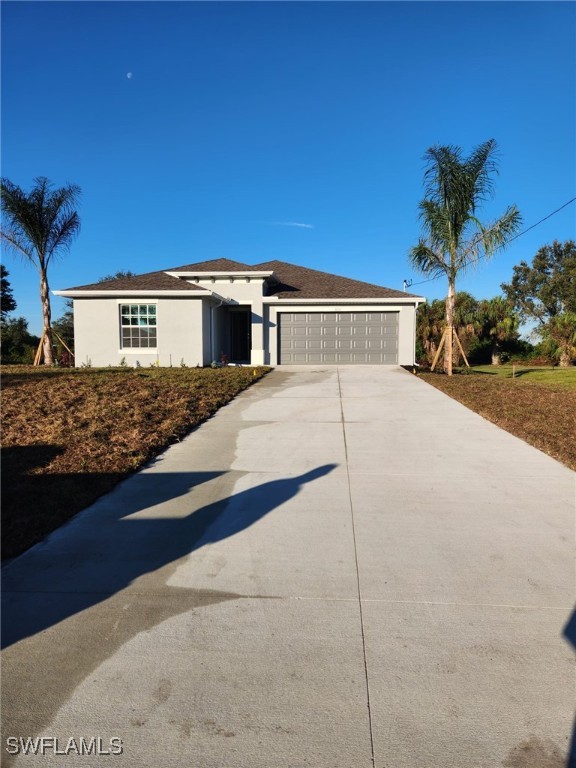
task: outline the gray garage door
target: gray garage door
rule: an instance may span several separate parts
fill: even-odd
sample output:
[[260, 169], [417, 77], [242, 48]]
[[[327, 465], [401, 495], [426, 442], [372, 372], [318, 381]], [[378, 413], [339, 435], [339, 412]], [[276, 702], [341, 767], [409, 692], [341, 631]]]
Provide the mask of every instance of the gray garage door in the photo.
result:
[[398, 360], [398, 332], [399, 312], [337, 312], [325, 313], [315, 312], [313, 313], [283, 313], [279, 315], [279, 362], [286, 364], [396, 364]]

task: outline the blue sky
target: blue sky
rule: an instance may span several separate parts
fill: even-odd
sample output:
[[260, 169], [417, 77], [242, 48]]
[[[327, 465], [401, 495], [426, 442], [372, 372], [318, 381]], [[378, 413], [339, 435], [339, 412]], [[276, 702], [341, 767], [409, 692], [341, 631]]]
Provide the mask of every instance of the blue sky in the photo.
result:
[[[433, 299], [446, 295], [443, 280], [415, 285], [425, 278], [412, 270], [406, 255], [420, 234], [417, 207], [422, 195], [423, 154], [432, 144], [456, 144], [467, 153], [485, 139], [496, 138], [501, 151], [495, 198], [484, 206], [481, 218], [490, 221], [515, 202], [529, 227], [576, 195], [576, 118], [575, 4], [566, 2], [77, 2], [2, 2], [2, 175], [28, 190], [35, 176], [46, 176], [59, 185], [70, 182], [82, 187], [81, 232], [70, 253], [51, 266], [50, 285], [55, 289], [88, 283], [121, 269], [143, 272], [222, 256], [250, 263], [279, 259], [396, 288], [406, 279], [414, 280], [412, 291]], [[574, 203], [518, 240], [493, 260], [468, 273], [457, 287], [480, 297], [495, 296], [521, 259], [529, 260], [545, 243], [576, 238], [576, 207]], [[40, 332], [41, 321], [36, 272], [8, 253], [3, 256], [18, 305], [15, 315], [28, 317], [31, 331]], [[62, 299], [53, 299], [53, 316], [62, 313]]]

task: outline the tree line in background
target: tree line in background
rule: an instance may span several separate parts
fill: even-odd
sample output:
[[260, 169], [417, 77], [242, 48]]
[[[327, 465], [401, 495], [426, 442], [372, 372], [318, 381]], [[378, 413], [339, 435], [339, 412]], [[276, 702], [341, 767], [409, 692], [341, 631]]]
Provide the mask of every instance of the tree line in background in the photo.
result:
[[[541, 248], [535, 256], [531, 265], [524, 261], [514, 267], [511, 282], [502, 284], [503, 296], [479, 300], [465, 292], [455, 293], [452, 321], [465, 353], [471, 364], [498, 364], [512, 360], [568, 366], [576, 360], [576, 244], [572, 241], [556, 242]], [[437, 300], [419, 307], [417, 315], [416, 357], [419, 365], [431, 366], [446, 326], [445, 300]], [[523, 325], [531, 329], [529, 333], [534, 344], [520, 337], [520, 330]], [[460, 351], [455, 344], [451, 352], [456, 366], [462, 362]]]

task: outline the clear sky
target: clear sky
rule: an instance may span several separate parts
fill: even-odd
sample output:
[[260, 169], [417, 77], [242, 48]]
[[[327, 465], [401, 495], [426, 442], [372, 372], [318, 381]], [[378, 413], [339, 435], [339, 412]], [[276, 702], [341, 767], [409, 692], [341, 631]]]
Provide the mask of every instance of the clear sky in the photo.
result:
[[[576, 195], [576, 4], [561, 2], [4, 2], [2, 8], [2, 175], [28, 190], [37, 175], [80, 185], [82, 230], [70, 253], [52, 266], [49, 283], [55, 289], [88, 283], [122, 269], [139, 273], [219, 257], [251, 263], [279, 259], [400, 289], [404, 278], [414, 280], [412, 291], [431, 299], [445, 296], [443, 280], [417, 285], [423, 278], [411, 269], [406, 255], [420, 234], [417, 207], [422, 195], [423, 154], [432, 144], [456, 144], [467, 153], [484, 139], [496, 138], [501, 152], [495, 199], [485, 206], [480, 217], [490, 221], [515, 202], [529, 227]], [[531, 257], [545, 243], [576, 238], [576, 207], [574, 203], [509, 246], [507, 250], [470, 273], [456, 286], [481, 298], [499, 294], [500, 283], [510, 279], [513, 265]], [[9, 254], [3, 256], [18, 305], [15, 315], [28, 317], [33, 333], [41, 330], [37, 277], [33, 269]], [[62, 300], [53, 298], [53, 316], [62, 314]]]

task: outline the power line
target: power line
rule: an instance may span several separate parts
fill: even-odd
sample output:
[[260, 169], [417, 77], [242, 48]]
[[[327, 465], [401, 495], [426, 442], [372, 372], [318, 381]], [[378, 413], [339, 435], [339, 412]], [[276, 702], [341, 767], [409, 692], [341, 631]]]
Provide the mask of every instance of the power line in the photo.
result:
[[[561, 206], [537, 222], [503, 243], [504, 247], [516, 239], [522, 236], [556, 214], [575, 201], [576, 201], [576, 197], [573, 197]], [[418, 286], [441, 278], [442, 274], [416, 283], [405, 281], [408, 287]], [[472, 259], [463, 263], [462, 266], [464, 268], [478, 262], [483, 258], [488, 258], [484, 255], [474, 259]], [[485, 234], [492, 230], [488, 229]]]

